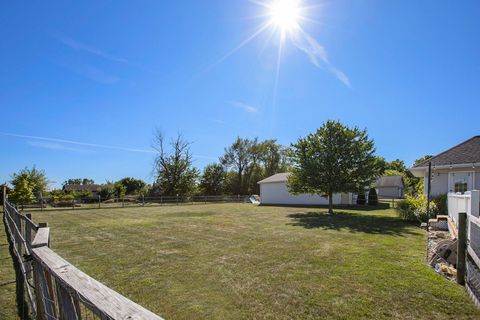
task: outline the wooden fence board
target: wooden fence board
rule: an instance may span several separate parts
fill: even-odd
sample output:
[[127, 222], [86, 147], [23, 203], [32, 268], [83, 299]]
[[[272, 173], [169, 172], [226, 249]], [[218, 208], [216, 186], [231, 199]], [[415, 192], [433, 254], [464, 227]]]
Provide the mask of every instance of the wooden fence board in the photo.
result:
[[35, 259], [42, 262], [44, 268], [55, 277], [56, 281], [60, 281], [62, 286], [66, 287], [69, 291], [71, 290], [76, 291], [81, 301], [88, 301], [87, 307], [102, 318], [111, 319], [143, 319], [160, 320], [162, 318], [130, 300], [99, 282], [81, 271], [62, 258], [46, 246], [32, 248], [32, 253]]
[[49, 244], [49, 240], [50, 228], [46, 227], [42, 227], [37, 230], [37, 233], [31, 245], [32, 248], [35, 248], [43, 246], [48, 246]]

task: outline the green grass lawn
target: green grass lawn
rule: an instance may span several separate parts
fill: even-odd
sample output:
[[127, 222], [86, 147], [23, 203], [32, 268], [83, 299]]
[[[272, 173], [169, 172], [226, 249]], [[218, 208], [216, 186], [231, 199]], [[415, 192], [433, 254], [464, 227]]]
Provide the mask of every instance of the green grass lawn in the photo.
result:
[[[156, 313], [168, 319], [360, 319], [480, 319], [480, 312], [473, 304], [463, 288], [442, 278], [425, 264], [426, 233], [417, 227], [399, 220], [392, 209], [366, 210], [338, 209], [336, 215], [328, 216], [325, 209], [309, 208], [257, 206], [249, 204], [212, 204], [169, 206], [149, 208], [135, 207], [113, 209], [39, 212], [34, 213], [34, 220], [41, 222], [47, 221], [51, 228], [51, 247], [69, 261], [95, 278]], [[2, 299], [1, 303], [11, 303]]]

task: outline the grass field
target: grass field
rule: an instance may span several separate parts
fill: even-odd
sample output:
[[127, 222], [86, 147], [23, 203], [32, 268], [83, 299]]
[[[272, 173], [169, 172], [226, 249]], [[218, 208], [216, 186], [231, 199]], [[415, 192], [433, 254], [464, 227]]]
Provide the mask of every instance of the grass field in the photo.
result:
[[[365, 210], [339, 209], [334, 216], [325, 215], [325, 209], [257, 206], [249, 204], [211, 204], [203, 205], [168, 206], [151, 208], [134, 207], [118, 209], [36, 212], [33, 219], [39, 222], [49, 221], [52, 233], [51, 247], [76, 266], [102, 282], [156, 313], [168, 319], [360, 319], [478, 319], [480, 314], [462, 287], [443, 279], [425, 264], [426, 232], [398, 219], [392, 209]], [[0, 298], [2, 304], [11, 303], [12, 299]], [[0, 287], [2, 294], [12, 286]], [[7, 256], [2, 246], [2, 257]]]

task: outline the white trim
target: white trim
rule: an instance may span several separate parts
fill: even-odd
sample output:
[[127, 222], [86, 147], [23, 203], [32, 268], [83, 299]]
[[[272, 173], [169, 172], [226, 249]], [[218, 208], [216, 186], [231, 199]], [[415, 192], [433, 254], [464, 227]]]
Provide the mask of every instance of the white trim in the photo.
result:
[[[479, 165], [480, 167], [480, 163], [476, 162], [474, 163], [455, 164], [447, 165], [436, 165], [432, 164], [432, 170], [435, 169], [441, 169], [460, 168], [468, 168], [466, 167], [472, 168], [472, 166], [478, 167], [476, 166]], [[428, 166], [423, 166], [419, 167], [413, 167], [409, 169], [412, 170], [418, 170], [422, 169], [423, 170], [427, 169], [428, 171]]]

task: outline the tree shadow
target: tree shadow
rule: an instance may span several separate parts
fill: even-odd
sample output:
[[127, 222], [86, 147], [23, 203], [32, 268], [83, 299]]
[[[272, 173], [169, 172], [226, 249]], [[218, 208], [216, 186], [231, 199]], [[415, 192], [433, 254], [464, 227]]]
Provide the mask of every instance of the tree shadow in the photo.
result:
[[316, 228], [328, 230], [334, 230], [338, 231], [345, 229], [351, 232], [360, 232], [372, 234], [381, 234], [402, 236], [406, 234], [415, 234], [411, 229], [413, 224], [399, 219], [399, 218], [386, 216], [359, 214], [341, 211], [337, 211], [335, 214], [331, 215], [326, 212], [309, 212], [288, 214], [288, 217], [294, 221], [287, 224], [289, 225], [303, 227], [307, 229], [312, 229]]
[[[393, 207], [388, 203], [380, 203], [376, 205], [333, 205], [334, 210], [349, 210], [347, 209], [358, 211], [370, 211], [385, 210]], [[307, 208], [316, 209], [314, 208], [323, 209], [328, 209], [328, 205], [313, 205], [291, 204], [293, 205], [287, 204], [260, 204], [260, 206], [273, 207], [271, 206], [278, 207]]]

